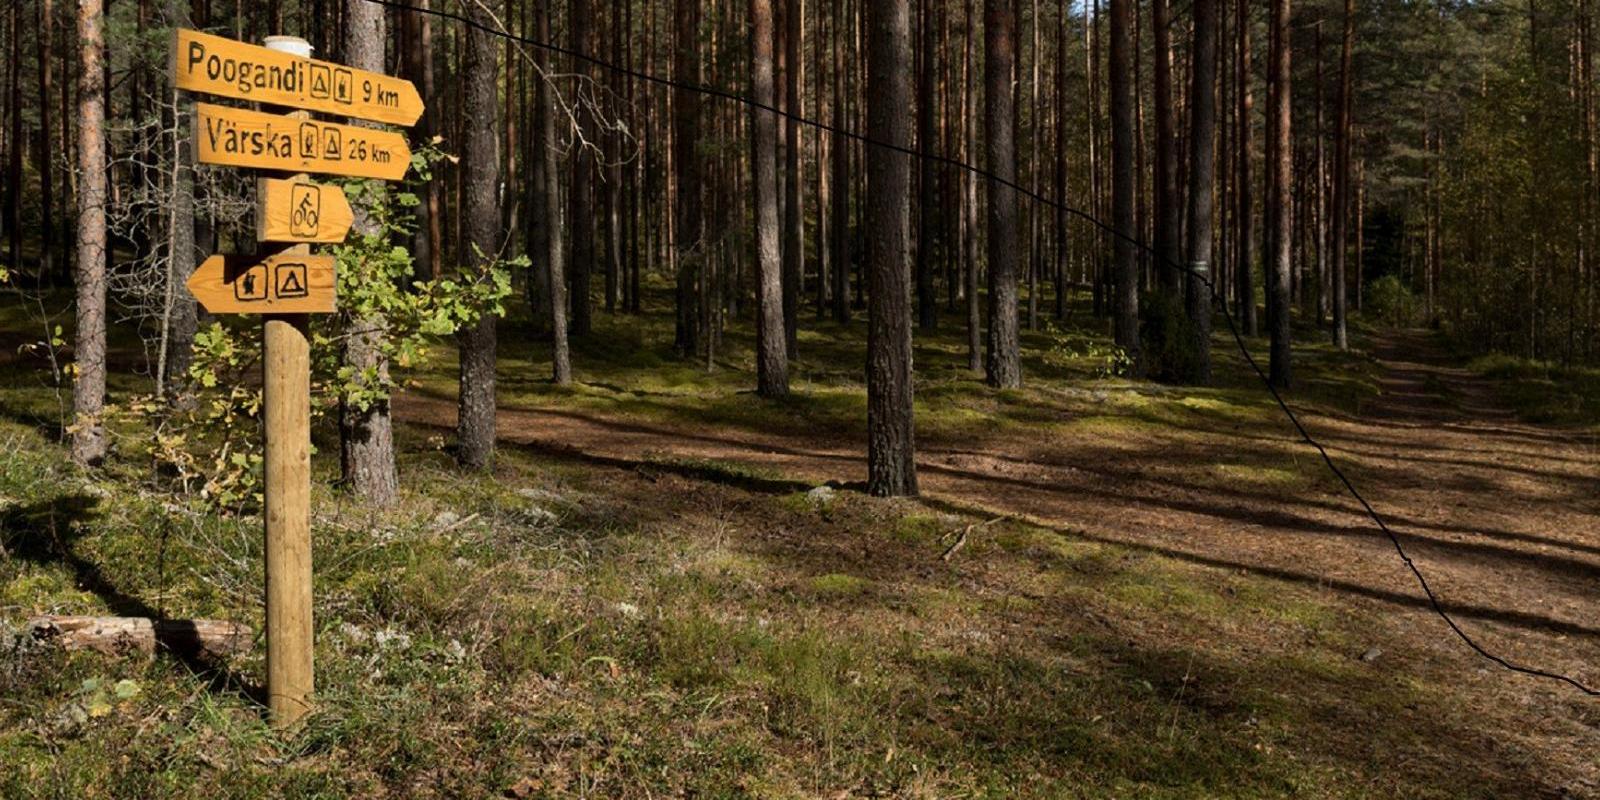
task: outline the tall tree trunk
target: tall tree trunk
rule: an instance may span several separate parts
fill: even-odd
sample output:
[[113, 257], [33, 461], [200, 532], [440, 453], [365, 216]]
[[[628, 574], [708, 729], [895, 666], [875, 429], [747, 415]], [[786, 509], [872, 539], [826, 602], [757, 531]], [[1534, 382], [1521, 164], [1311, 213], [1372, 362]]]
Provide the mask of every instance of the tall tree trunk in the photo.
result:
[[[605, 229], [605, 268], [604, 285], [605, 307], [607, 313], [615, 313], [621, 300], [623, 251], [622, 220], [622, 140], [621, 133], [608, 127], [603, 142], [605, 158], [604, 181], [605, 198], [603, 214]], [[624, 0], [612, 0], [609, 20], [611, 37], [610, 60], [614, 63], [621, 63]], [[609, 70], [604, 83], [609, 93], [617, 97], [623, 95], [616, 70]]]
[[[8, 105], [9, 129], [9, 144], [4, 215], [9, 247], [9, 263], [19, 271], [22, 265], [22, 239], [25, 233], [22, 227], [20, 213], [23, 176], [24, 131], [22, 113], [22, 36], [20, 25], [21, 4], [19, 0], [9, 9], [10, 46]], [[101, 146], [106, 146], [102, 135]]]
[[1267, 207], [1271, 210], [1268, 257], [1266, 269], [1267, 321], [1270, 337], [1270, 380], [1278, 388], [1288, 387], [1292, 381], [1290, 332], [1294, 206], [1292, 189], [1294, 166], [1292, 128], [1292, 65], [1290, 16], [1290, 0], [1272, 0], [1267, 157], [1268, 179]]
[[[963, 260], [966, 279], [966, 298], [969, 369], [976, 372], [983, 368], [982, 355], [983, 350], [980, 287], [981, 266], [979, 260], [979, 199], [977, 174], [969, 170], [962, 175], [963, 209], [965, 235]], [[978, 34], [974, 0], [965, 0], [966, 40], [963, 56], [963, 77], [966, 101], [963, 113], [964, 120], [965, 157], [969, 164], [976, 160], [979, 137], [979, 80], [977, 66]]]
[[[499, 153], [497, 84], [499, 73], [499, 43], [493, 34], [501, 5], [500, 0], [478, 0], [468, 6], [468, 16], [473, 24], [467, 27], [462, 80], [462, 123], [465, 129], [462, 169], [463, 260], [485, 270], [501, 254], [502, 236], [498, 188], [501, 176]], [[486, 311], [481, 318], [459, 330], [460, 366], [458, 416], [459, 462], [467, 468], [487, 468], [493, 455], [496, 435], [496, 318]]]
[[1355, 0], [1345, 0], [1344, 11], [1339, 104], [1336, 137], [1332, 238], [1332, 284], [1333, 338], [1335, 346], [1341, 350], [1348, 350], [1347, 312], [1348, 292], [1346, 278], [1351, 172], [1352, 101], [1352, 54], [1354, 35]]
[[[416, 11], [402, 15], [412, 34], [404, 54], [405, 73], [417, 86], [425, 107], [415, 132], [422, 141], [430, 141], [438, 130], [437, 112], [429, 109], [436, 103], [433, 62], [433, 16], [427, 12], [433, 0], [412, 0], [412, 6]], [[427, 182], [415, 211], [416, 225], [412, 239], [415, 273], [420, 279], [429, 280], [438, 277], [440, 271], [441, 207], [442, 200], [440, 182], [436, 180]]]
[[1168, 0], [1151, 0], [1155, 67], [1154, 71], [1155, 157], [1154, 242], [1160, 286], [1173, 293], [1182, 287], [1181, 225], [1178, 143], [1176, 124], [1177, 105], [1174, 98], [1172, 70], [1171, 21]]
[[[693, 358], [703, 344], [709, 347], [709, 341], [700, 342], [700, 328], [704, 322], [700, 299], [700, 271], [707, 268], [709, 259], [703, 242], [702, 179], [698, 149], [700, 145], [700, 94], [686, 89], [675, 89], [672, 96], [673, 108], [672, 154], [674, 179], [677, 185], [675, 208], [678, 320], [675, 348], [680, 357]], [[700, 16], [698, 0], [676, 0], [672, 75], [676, 81], [692, 86], [700, 84], [699, 32]]]
[[921, 43], [918, 55], [917, 128], [917, 149], [930, 157], [919, 158], [920, 171], [918, 201], [918, 228], [916, 252], [916, 288], [918, 329], [925, 332], [932, 332], [937, 326], [937, 299], [934, 280], [938, 266], [935, 257], [935, 239], [937, 235], [937, 196], [938, 164], [931, 156], [936, 153], [935, 134], [935, 73], [938, 60], [936, 32], [933, 17], [933, 0], [919, 0], [918, 20]]
[[1190, 371], [1186, 377], [1190, 382], [1204, 384], [1210, 381], [1210, 350], [1212, 281], [1215, 274], [1211, 267], [1214, 226], [1214, 193], [1216, 157], [1217, 0], [1193, 0], [1192, 9], [1194, 36], [1191, 73], [1190, 128], [1190, 161], [1188, 248], [1189, 254], [1186, 293], [1187, 314], [1193, 335]]
[[76, 286], [76, 345], [74, 369], [74, 419], [71, 450], [73, 461], [83, 467], [101, 464], [108, 448], [102, 417], [106, 388], [106, 172], [104, 82], [103, 60], [105, 56], [104, 15], [101, 0], [78, 0], [78, 32], [82, 66], [79, 88], [79, 170], [81, 175], [78, 199]]
[[1015, 111], [1012, 84], [1016, 53], [1016, 18], [1011, 0], [985, 0], [986, 163], [992, 177], [989, 183], [988, 248], [989, 332], [986, 371], [988, 385], [1000, 388], [1019, 388], [1022, 382], [1019, 341], [1017, 267], [1019, 239], [1016, 195]]
[[785, 106], [790, 115], [785, 119], [786, 135], [783, 217], [783, 287], [786, 345], [790, 360], [798, 357], [797, 343], [799, 298], [802, 288], [804, 261], [802, 142], [798, 118], [804, 114], [803, 79], [804, 0], [785, 0], [786, 20], [784, 24], [785, 68], [783, 75]]
[[756, 106], [751, 109], [752, 165], [757, 276], [756, 317], [758, 394], [768, 397], [788, 395], [788, 366], [783, 311], [782, 265], [779, 245], [778, 192], [776, 163], [778, 115], [760, 108], [774, 106], [773, 44], [774, 40], [772, 0], [748, 0], [751, 25], [751, 94]]
[[[364, 409], [341, 399], [340, 416], [341, 470], [343, 481], [355, 497], [373, 506], [380, 507], [391, 505], [397, 499], [398, 485], [389, 401], [385, 398], [372, 401]], [[347, 0], [344, 51], [344, 59], [351, 67], [381, 74], [385, 71], [384, 44], [387, 38], [385, 9], [364, 0]], [[389, 381], [389, 361], [383, 350], [388, 335], [386, 319], [380, 314], [353, 315], [347, 319], [343, 350], [343, 365], [355, 375], [372, 375], [381, 387]], [[356, 237], [383, 235], [382, 225], [358, 206], [352, 231]], [[352, 124], [364, 124], [353, 119]]]
[[[917, 494], [914, 435], [912, 340], [910, 312], [910, 215], [911, 169], [910, 156], [878, 147], [867, 158], [869, 316], [868, 367], [868, 492], [877, 496], [907, 496]], [[868, 85], [874, 87], [868, 98], [868, 137], [891, 146], [908, 149], [914, 145], [906, 110], [911, 102], [912, 61], [909, 0], [866, 0], [868, 21]]]
[[1236, 210], [1238, 230], [1234, 286], [1242, 324], [1247, 336], [1256, 336], [1259, 331], [1253, 279], [1257, 256], [1256, 235], [1254, 224], [1254, 188], [1252, 138], [1253, 98], [1251, 91], [1251, 58], [1249, 0], [1236, 0], [1237, 72], [1236, 166], [1237, 172]]
[[1068, 103], [1067, 70], [1068, 21], [1070, 16], [1071, 0], [1061, 0], [1058, 14], [1057, 51], [1055, 78], [1055, 201], [1055, 264], [1054, 268], [1055, 316], [1058, 321], [1064, 321], [1068, 316], [1069, 274], [1070, 267], [1068, 195]]
[[1110, 43], [1109, 54], [1112, 180], [1112, 224], [1115, 232], [1114, 317], [1115, 342], [1135, 365], [1141, 364], [1139, 333], [1138, 254], [1132, 237], [1136, 235], [1134, 212], [1135, 197], [1133, 107], [1133, 94], [1129, 79], [1131, 72], [1131, 0], [1110, 0]]
[[[852, 260], [850, 222], [850, 189], [852, 182], [850, 171], [850, 154], [853, 144], [849, 139], [841, 137], [834, 142], [832, 155], [833, 180], [832, 219], [830, 230], [834, 240], [832, 259], [833, 281], [832, 307], [834, 320], [842, 324], [850, 321], [849, 274]], [[835, 126], [841, 129], [848, 129], [850, 122], [846, 84], [847, 63], [844, 31], [847, 26], [844, 0], [833, 0], [834, 25], [832, 43], [834, 99], [833, 118]]]
[[[568, 224], [573, 238], [571, 249], [571, 311], [570, 334], [579, 337], [588, 335], [592, 329], [592, 301], [590, 288], [596, 260], [595, 245], [594, 185], [596, 176], [593, 147], [588, 138], [597, 135], [599, 127], [592, 108], [586, 103], [580, 103], [575, 116], [577, 139], [573, 146], [572, 160], [572, 178], [568, 186], [570, 205]], [[572, 47], [577, 53], [589, 54], [591, 41], [590, 31], [592, 10], [584, 0], [572, 0], [569, 9], [569, 24]], [[581, 82], [594, 81], [594, 70], [590, 62], [575, 57], [572, 69]]]
[[[536, 240], [535, 260], [542, 256], [542, 282], [546, 290], [541, 311], [548, 319], [552, 343], [552, 381], [558, 385], [569, 385], [572, 379], [568, 344], [566, 271], [560, 186], [562, 177], [557, 161], [556, 108], [549, 50], [536, 48], [535, 55], [540, 74], [537, 83], [535, 118], [534, 208], [530, 212], [540, 233]], [[536, 28], [540, 41], [550, 41], [554, 0], [539, 0]]]
[[[1031, 34], [1030, 93], [1029, 126], [1031, 143], [1030, 154], [1030, 191], [1034, 197], [1040, 197], [1042, 165], [1042, 150], [1045, 138], [1041, 117], [1040, 92], [1040, 68], [1042, 60], [1042, 29], [1039, 0], [1031, 0]], [[1042, 263], [1041, 204], [1030, 198], [1028, 205], [1028, 235], [1029, 239], [1027, 273], [1028, 296], [1027, 311], [1027, 326], [1030, 331], [1038, 329], [1038, 314], [1039, 276]]]
[[39, 160], [41, 217], [40, 234], [41, 240], [39, 273], [43, 281], [53, 282], [55, 278], [54, 251], [55, 241], [54, 218], [53, 173], [52, 167], [55, 151], [50, 142], [51, 74], [49, 61], [53, 35], [54, 17], [52, 0], [40, 0], [37, 56], [40, 126], [40, 156]]

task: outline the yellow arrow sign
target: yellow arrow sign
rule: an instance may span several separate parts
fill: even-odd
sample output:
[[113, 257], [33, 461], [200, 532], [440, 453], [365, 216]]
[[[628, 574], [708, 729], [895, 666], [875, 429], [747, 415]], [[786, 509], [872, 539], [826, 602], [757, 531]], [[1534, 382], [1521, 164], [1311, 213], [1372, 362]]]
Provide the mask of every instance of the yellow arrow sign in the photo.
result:
[[311, 172], [390, 180], [400, 180], [409, 168], [411, 154], [404, 137], [394, 132], [300, 119], [202, 103], [196, 103], [196, 156], [199, 163], [295, 172]]
[[344, 241], [353, 223], [353, 214], [341, 187], [306, 182], [263, 178], [257, 181], [257, 240], [261, 242], [335, 243]]
[[335, 262], [334, 257], [299, 254], [283, 254], [266, 257], [213, 255], [192, 273], [186, 284], [191, 293], [206, 310], [214, 314], [258, 314], [331, 313], [336, 310]]
[[190, 30], [178, 29], [173, 51], [175, 83], [179, 89], [407, 126], [414, 125], [425, 107], [414, 85], [410, 81], [311, 59]]

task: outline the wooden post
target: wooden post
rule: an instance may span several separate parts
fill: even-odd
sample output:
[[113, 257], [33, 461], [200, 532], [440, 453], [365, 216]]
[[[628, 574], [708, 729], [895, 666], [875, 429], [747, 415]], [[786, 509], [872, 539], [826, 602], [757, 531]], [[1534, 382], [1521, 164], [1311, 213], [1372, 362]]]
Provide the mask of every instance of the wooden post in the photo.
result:
[[[263, 343], [265, 446], [265, 549], [267, 676], [269, 708], [274, 726], [292, 727], [310, 710], [313, 685], [312, 571], [310, 525], [310, 370], [308, 314], [286, 314], [265, 316]], [[310, 43], [297, 37], [273, 36], [264, 42], [268, 48], [309, 58]], [[309, 253], [309, 245], [292, 245], [284, 253]], [[310, 118], [308, 113], [300, 112], [291, 116]]]

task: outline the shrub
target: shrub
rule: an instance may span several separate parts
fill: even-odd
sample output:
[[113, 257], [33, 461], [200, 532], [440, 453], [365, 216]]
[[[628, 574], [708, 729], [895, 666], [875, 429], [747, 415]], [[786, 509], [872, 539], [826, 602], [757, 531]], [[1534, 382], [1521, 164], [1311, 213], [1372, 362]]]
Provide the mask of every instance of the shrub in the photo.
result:
[[1373, 317], [1385, 323], [1399, 327], [1408, 327], [1417, 324], [1421, 317], [1421, 307], [1413, 292], [1396, 275], [1385, 275], [1370, 284], [1367, 290], [1367, 308]]

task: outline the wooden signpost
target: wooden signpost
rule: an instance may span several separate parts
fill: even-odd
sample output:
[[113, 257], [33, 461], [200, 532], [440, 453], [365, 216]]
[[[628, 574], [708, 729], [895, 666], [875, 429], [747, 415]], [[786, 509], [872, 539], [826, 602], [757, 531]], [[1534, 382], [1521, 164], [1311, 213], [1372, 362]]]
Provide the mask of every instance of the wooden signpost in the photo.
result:
[[197, 102], [195, 132], [196, 160], [203, 164], [253, 168], [293, 173], [306, 172], [391, 180], [402, 179], [409, 168], [411, 154], [404, 137], [398, 133], [245, 110]]
[[409, 81], [304, 57], [289, 52], [247, 44], [204, 33], [180, 29], [176, 32], [173, 52], [176, 87], [183, 90], [405, 126], [415, 125], [425, 107], [414, 85]]
[[[197, 102], [193, 132], [196, 160], [203, 164], [271, 170], [278, 175], [258, 179], [257, 240], [289, 246], [253, 256], [219, 255], [207, 259], [186, 282], [191, 293], [210, 313], [263, 315], [264, 501], [268, 707], [276, 725], [295, 725], [310, 709], [313, 690], [310, 506], [310, 366], [308, 314], [336, 312], [336, 271], [333, 257], [310, 254], [309, 244], [341, 242], [353, 226], [353, 213], [340, 188], [312, 183], [304, 172], [389, 180], [404, 178], [412, 158], [404, 136], [393, 132], [313, 120], [306, 110], [283, 115]], [[413, 125], [424, 109], [413, 84], [399, 79], [311, 59], [309, 43], [296, 37], [269, 37], [264, 48], [192, 31], [179, 30], [174, 38], [173, 69], [178, 89], [400, 125]]]
[[258, 242], [335, 243], [344, 241], [353, 223], [354, 217], [343, 191], [338, 187], [307, 182], [262, 178], [257, 181], [257, 238]]
[[201, 264], [187, 281], [187, 287], [201, 305], [212, 314], [295, 314], [332, 313], [336, 310], [335, 259], [331, 256], [283, 253], [265, 257], [213, 255]]

